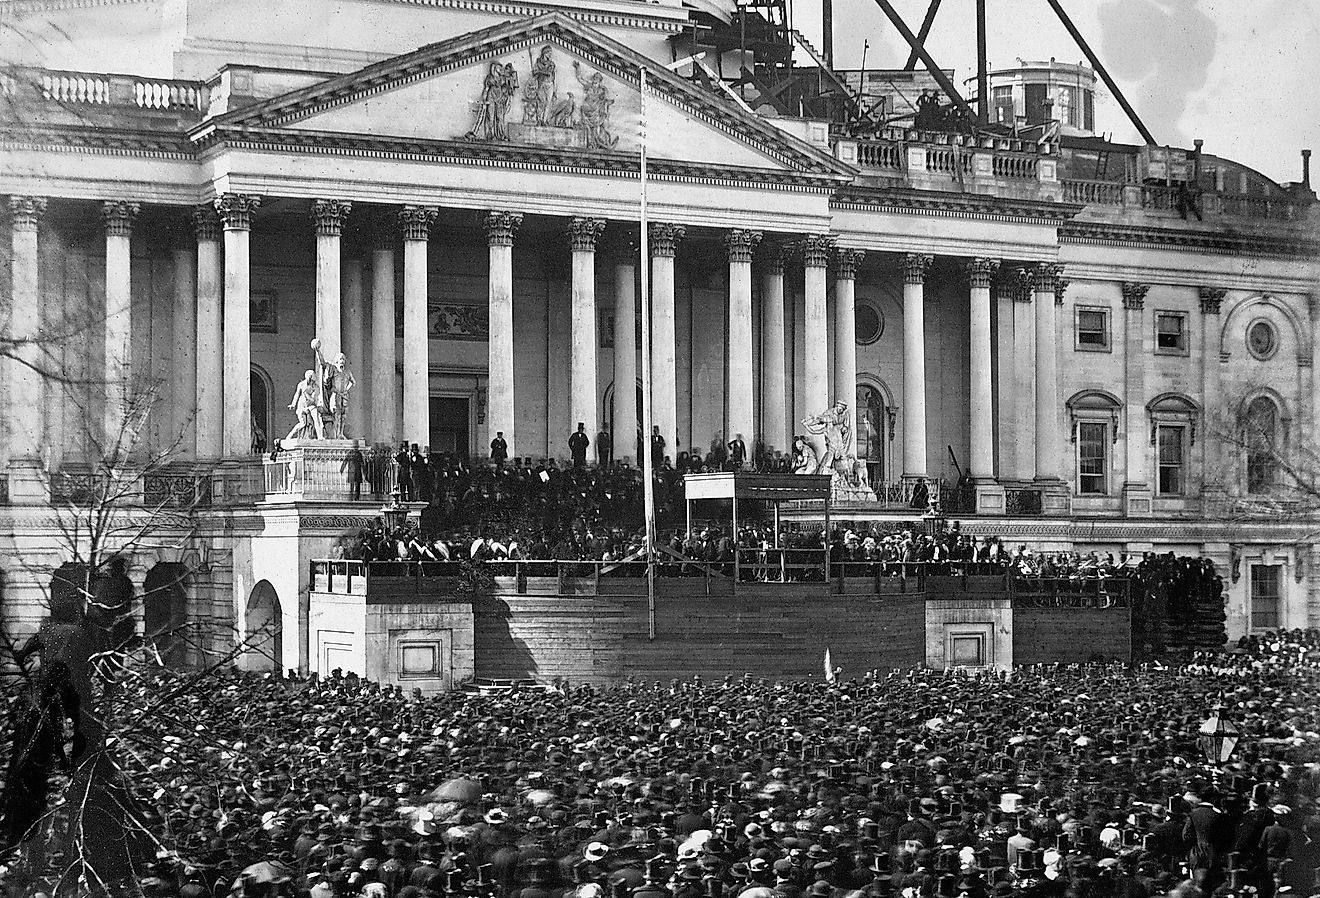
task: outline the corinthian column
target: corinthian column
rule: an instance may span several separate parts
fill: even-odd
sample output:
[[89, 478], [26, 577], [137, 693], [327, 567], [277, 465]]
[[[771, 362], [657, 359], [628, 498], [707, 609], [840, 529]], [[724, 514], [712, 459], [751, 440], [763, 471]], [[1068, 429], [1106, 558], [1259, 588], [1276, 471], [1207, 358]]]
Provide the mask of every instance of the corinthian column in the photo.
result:
[[[569, 223], [569, 234], [572, 254], [570, 370], [570, 420], [567, 430], [574, 431], [578, 422], [584, 423], [586, 433], [594, 446], [599, 431], [598, 418], [597, 353], [595, 283], [595, 245], [605, 226], [605, 220], [575, 216]], [[551, 443], [556, 440], [551, 424]]]
[[1036, 382], [1035, 398], [1036, 412], [1036, 479], [1055, 481], [1061, 480], [1062, 466], [1060, 442], [1060, 405], [1058, 393], [1057, 346], [1057, 335], [1055, 323], [1055, 297], [1057, 282], [1063, 270], [1062, 265], [1048, 263], [1037, 266], [1035, 281], [1036, 300], [1035, 304]]
[[392, 236], [393, 230], [388, 221], [379, 221], [374, 229], [378, 242], [372, 254], [372, 311], [370, 383], [371, 410], [368, 416], [372, 436], [393, 445], [399, 440], [399, 388], [396, 367], [397, 350], [395, 292], [395, 255]]
[[335, 200], [317, 199], [313, 201], [311, 211], [316, 233], [316, 309], [315, 336], [320, 339], [322, 356], [331, 364], [342, 350], [341, 292], [341, 238], [344, 224], [351, 209], [351, 203]]
[[230, 457], [246, 455], [251, 453], [250, 346], [250, 273], [249, 250], [252, 217], [260, 205], [261, 196], [227, 193], [215, 199], [215, 207], [224, 228], [224, 249], [223, 454]]
[[524, 217], [519, 213], [492, 211], [485, 218], [489, 247], [489, 329], [488, 352], [488, 408], [487, 419], [488, 433], [504, 432], [510, 457], [517, 455], [514, 379], [513, 265], [512, 250], [514, 235]]
[[192, 217], [197, 240], [196, 257], [196, 332], [195, 339], [196, 371], [196, 409], [194, 422], [196, 435], [196, 454], [200, 459], [217, 460], [223, 455], [224, 359], [223, 314], [222, 291], [224, 273], [220, 249], [221, 223], [212, 204], [203, 204], [194, 208]]
[[810, 235], [803, 240], [805, 310], [804, 319], [804, 348], [805, 396], [808, 414], [816, 416], [830, 407], [831, 376], [829, 362], [826, 274], [828, 260], [834, 246], [833, 238], [819, 235]]
[[[1222, 304], [1227, 292], [1225, 288], [1199, 287], [1200, 310], [1202, 314], [1201, 338], [1202, 394], [1207, 410], [1222, 394], [1221, 360], [1219, 346]], [[1222, 440], [1213, 437], [1201, 441], [1204, 455], [1203, 494], [1208, 501], [1222, 500], [1225, 493], [1225, 467], [1222, 449]], [[1206, 424], [1211, 427], [1224, 425], [1209, 419]], [[1317, 394], [1312, 390], [1311, 401], [1316, 402]], [[1316, 419], [1312, 416], [1313, 427]]]
[[636, 321], [637, 317], [636, 294], [636, 270], [637, 244], [625, 242], [618, 250], [614, 260], [614, 343], [613, 358], [614, 400], [613, 447], [616, 459], [633, 464], [641, 463], [636, 456], [638, 437]]
[[1000, 264], [998, 259], [977, 258], [970, 260], [967, 267], [970, 290], [970, 344], [969, 348], [970, 388], [969, 469], [977, 480], [990, 480], [994, 475], [992, 356], [990, 317], [990, 288], [993, 277]]
[[403, 426], [402, 439], [422, 445], [429, 444], [429, 354], [427, 261], [427, 242], [430, 228], [438, 218], [438, 210], [429, 207], [407, 206], [400, 213], [404, 241], [403, 382]]
[[835, 310], [834, 348], [833, 357], [834, 382], [833, 393], [835, 402], [844, 401], [853, 409], [854, 421], [861, 410], [854, 408], [857, 389], [856, 328], [855, 319], [855, 285], [857, 269], [865, 255], [865, 250], [841, 248], [836, 251]]
[[196, 253], [194, 247], [186, 246], [173, 250], [174, 302], [171, 337], [172, 345], [172, 378], [170, 394], [173, 414], [173, 435], [179, 439], [179, 450], [181, 458], [192, 458], [195, 451], [195, 415], [197, 363], [196, 355], [197, 341], [197, 291]]
[[909, 253], [903, 256], [904, 285], [903, 410], [904, 427], [903, 474], [905, 478], [926, 477], [927, 452], [924, 329], [924, 278], [934, 259], [929, 254]]
[[1126, 468], [1123, 496], [1125, 515], [1141, 518], [1150, 514], [1152, 507], [1152, 479], [1150, 465], [1150, 448], [1147, 441], [1145, 367], [1149, 356], [1146, 349], [1144, 301], [1149, 285], [1125, 281], [1121, 286], [1125, 325], [1124, 352], [1125, 389], [1124, 396], [1124, 435]]
[[792, 444], [786, 407], [786, 364], [784, 288], [784, 269], [787, 251], [783, 245], [774, 245], [765, 250], [761, 297], [761, 394], [760, 398], [761, 418], [761, 435], [768, 449], [786, 451]]
[[1036, 389], [1035, 342], [1035, 326], [1032, 314], [1033, 286], [1033, 272], [1026, 268], [1018, 268], [1013, 273], [1010, 289], [1012, 293], [1013, 353], [1012, 363], [1013, 373], [1012, 428], [1016, 435], [1014, 476], [1021, 481], [1035, 480], [1035, 440], [1036, 418], [1033, 410]]
[[674, 266], [677, 245], [686, 233], [685, 226], [666, 223], [654, 223], [648, 229], [651, 264], [651, 315], [652, 385], [650, 383], [653, 424], [664, 438], [666, 453], [675, 458], [678, 446], [677, 433], [676, 361], [674, 294], [675, 289]]
[[738, 229], [729, 232], [725, 237], [729, 268], [729, 317], [727, 363], [728, 396], [725, 437], [726, 441], [734, 439], [739, 433], [750, 448], [755, 439], [756, 422], [753, 383], [752, 308], [751, 264], [754, 251], [762, 236], [759, 232]]
[[106, 452], [132, 451], [133, 446], [124, 444], [129, 435], [123, 432], [124, 413], [132, 395], [132, 347], [131, 238], [132, 226], [140, 209], [140, 204], [122, 201], [103, 202], [102, 214], [106, 236], [105, 268], [104, 377], [106, 386], [104, 414], [104, 448]]
[[9, 199], [12, 253], [11, 274], [11, 295], [8, 336], [16, 342], [13, 358], [6, 360], [10, 401], [6, 417], [9, 435], [6, 461], [34, 461], [39, 458], [44, 433], [43, 414], [48, 402], [43, 400], [42, 379], [31, 366], [39, 365], [41, 353], [37, 341], [41, 328], [39, 282], [38, 229], [47, 207], [47, 199], [12, 195]]

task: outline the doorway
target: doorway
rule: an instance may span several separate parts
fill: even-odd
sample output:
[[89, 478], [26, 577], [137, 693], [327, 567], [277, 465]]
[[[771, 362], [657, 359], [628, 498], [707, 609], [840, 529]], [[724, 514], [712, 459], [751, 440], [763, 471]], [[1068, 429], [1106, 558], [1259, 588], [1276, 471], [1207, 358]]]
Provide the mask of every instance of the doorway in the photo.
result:
[[464, 461], [469, 460], [470, 446], [470, 399], [465, 398], [430, 396], [430, 450], [432, 455], [444, 454], [452, 455]]

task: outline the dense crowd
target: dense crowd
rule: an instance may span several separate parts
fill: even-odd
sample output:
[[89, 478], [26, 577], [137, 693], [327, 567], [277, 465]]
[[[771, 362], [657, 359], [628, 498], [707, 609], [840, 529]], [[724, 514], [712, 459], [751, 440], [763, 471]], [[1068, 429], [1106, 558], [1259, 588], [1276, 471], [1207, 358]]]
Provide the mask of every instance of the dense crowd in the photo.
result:
[[[1184, 667], [1055, 666], [977, 677], [927, 671], [862, 672], [839, 682], [631, 682], [607, 689], [559, 683], [554, 690], [423, 696], [349, 677], [302, 680], [225, 671], [199, 689], [182, 674], [158, 670], [132, 682], [131, 706], [152, 710], [118, 723], [116, 748], [159, 851], [141, 889], [148, 896], [278, 895], [320, 898], [599, 898], [1010, 898], [1122, 898], [1314, 894], [1320, 791], [1320, 637], [1314, 631], [1271, 635], [1228, 652], [1199, 655]], [[1194, 733], [1211, 706], [1225, 699], [1243, 736], [1222, 770], [1203, 764]], [[44, 883], [9, 871], [10, 894], [37, 895]]]

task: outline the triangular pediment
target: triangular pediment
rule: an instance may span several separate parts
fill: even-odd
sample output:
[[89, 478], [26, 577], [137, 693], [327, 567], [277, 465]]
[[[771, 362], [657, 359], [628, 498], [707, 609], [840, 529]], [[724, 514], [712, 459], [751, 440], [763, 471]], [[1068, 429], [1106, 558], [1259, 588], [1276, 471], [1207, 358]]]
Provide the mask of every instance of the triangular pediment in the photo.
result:
[[[217, 118], [216, 128], [389, 139], [419, 143], [468, 144], [488, 154], [491, 147], [561, 152], [568, 158], [637, 157], [644, 110], [649, 159], [732, 170], [847, 178], [847, 169], [822, 150], [784, 133], [726, 99], [687, 82], [604, 35], [558, 12], [530, 20], [513, 22], [427, 47]], [[648, 91], [642, 101], [640, 70], [645, 68]]]

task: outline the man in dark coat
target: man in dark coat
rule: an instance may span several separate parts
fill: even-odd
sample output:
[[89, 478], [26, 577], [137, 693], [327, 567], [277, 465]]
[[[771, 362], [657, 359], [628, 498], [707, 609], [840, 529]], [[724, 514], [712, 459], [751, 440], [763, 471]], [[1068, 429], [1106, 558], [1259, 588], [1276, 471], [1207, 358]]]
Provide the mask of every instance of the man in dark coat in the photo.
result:
[[497, 431], [495, 438], [491, 442], [490, 446], [491, 452], [491, 461], [498, 468], [502, 467], [508, 457], [508, 447], [502, 431]]
[[737, 433], [732, 441], [728, 444], [729, 456], [729, 462], [731, 470], [739, 471], [744, 468], [746, 460], [746, 446], [741, 433]]
[[612, 437], [610, 433], [607, 429], [603, 428], [598, 433], [596, 442], [598, 462], [602, 468], [608, 468], [611, 464], [613, 459], [612, 452]]
[[408, 442], [401, 443], [398, 453], [394, 456], [398, 467], [397, 482], [401, 501], [411, 501], [413, 497], [413, 487], [411, 475], [411, 466]]
[[576, 431], [570, 435], [568, 442], [574, 469], [581, 469], [585, 467], [587, 450], [591, 441], [585, 433], [585, 426], [584, 422], [578, 422]]

